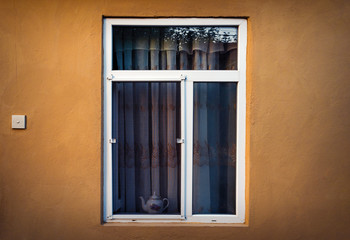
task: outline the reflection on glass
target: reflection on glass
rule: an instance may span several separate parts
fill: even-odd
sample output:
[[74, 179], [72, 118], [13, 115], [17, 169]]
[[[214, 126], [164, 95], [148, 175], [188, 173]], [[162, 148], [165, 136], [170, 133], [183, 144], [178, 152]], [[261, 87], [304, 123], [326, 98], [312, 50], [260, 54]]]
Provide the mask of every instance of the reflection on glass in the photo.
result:
[[236, 91], [237, 83], [194, 83], [194, 110], [193, 135], [193, 214], [235, 214], [236, 170]]
[[113, 27], [113, 69], [116, 70], [212, 70], [237, 70], [237, 27]]

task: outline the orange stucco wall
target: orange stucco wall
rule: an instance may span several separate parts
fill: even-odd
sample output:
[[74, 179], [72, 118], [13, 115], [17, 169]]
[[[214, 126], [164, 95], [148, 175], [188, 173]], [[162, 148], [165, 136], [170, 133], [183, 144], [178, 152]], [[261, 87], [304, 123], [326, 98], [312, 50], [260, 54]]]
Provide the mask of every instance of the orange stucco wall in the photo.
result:
[[[0, 4], [0, 226], [0, 239], [350, 239], [350, 53], [350, 1], [254, 0], [191, 0], [164, 1], [154, 0], [143, 1], [129, 0], [82, 1], [64, 0], [40, 1], [2, 0]], [[101, 101], [102, 15], [110, 16], [204, 16], [249, 17], [248, 22], [247, 122], [248, 220], [247, 227], [210, 227], [196, 226], [174, 227], [102, 226], [101, 221]], [[11, 114], [26, 114], [28, 122], [27, 130], [11, 130]]]

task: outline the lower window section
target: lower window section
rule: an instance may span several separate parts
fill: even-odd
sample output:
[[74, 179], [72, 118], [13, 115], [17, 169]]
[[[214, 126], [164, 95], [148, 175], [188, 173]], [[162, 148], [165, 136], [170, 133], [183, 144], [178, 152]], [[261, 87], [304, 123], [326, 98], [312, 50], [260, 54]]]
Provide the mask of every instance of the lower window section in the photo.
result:
[[[180, 144], [177, 144], [177, 138], [180, 134], [180, 83], [170, 82], [114, 82], [112, 88], [112, 137], [117, 139], [117, 144], [113, 144], [112, 155], [113, 177], [113, 214], [180, 214], [180, 208]], [[157, 200], [147, 202], [153, 196]]]
[[195, 82], [193, 85], [194, 90], [193, 121], [193, 177], [192, 210], [193, 214], [236, 214], [236, 119], [237, 83], [213, 83]]
[[[176, 143], [181, 133], [181, 104], [180, 82], [113, 82], [112, 87], [112, 137], [118, 140], [112, 147], [113, 195], [113, 214], [120, 215], [143, 216], [147, 219], [147, 215], [154, 214], [179, 216], [181, 211], [181, 144]], [[236, 123], [237, 83], [231, 82], [193, 82], [193, 158], [188, 160], [192, 162], [192, 214], [197, 216], [209, 214], [231, 216], [236, 214]]]

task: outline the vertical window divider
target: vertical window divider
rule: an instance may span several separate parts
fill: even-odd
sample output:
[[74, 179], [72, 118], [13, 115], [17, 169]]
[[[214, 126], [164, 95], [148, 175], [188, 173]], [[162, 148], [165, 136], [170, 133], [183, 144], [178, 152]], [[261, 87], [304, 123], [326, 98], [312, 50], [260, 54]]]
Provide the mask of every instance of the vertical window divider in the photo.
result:
[[181, 131], [181, 135], [180, 137], [182, 142], [181, 145], [181, 208], [181, 217], [182, 219], [186, 219], [186, 214], [185, 210], [186, 208], [185, 204], [186, 198], [186, 191], [185, 193], [186, 186], [185, 182], [186, 182], [185, 174], [186, 170], [186, 155], [185, 157], [186, 149], [186, 145], [185, 145], [187, 141], [185, 136], [186, 130], [185, 131], [186, 125], [185, 127], [186, 106], [185, 102], [186, 103], [185, 99], [186, 95], [186, 85], [185, 87], [186, 81], [186, 76], [182, 75], [181, 74], [180, 93], [181, 97], [180, 102], [180, 107], [181, 111], [180, 115], [181, 121], [180, 127]]
[[186, 142], [185, 140], [186, 148], [186, 174], [185, 172], [186, 178], [186, 204], [185, 202], [186, 210], [186, 218], [188, 218], [192, 216], [192, 176], [193, 169], [192, 162], [193, 148], [192, 150], [193, 142], [193, 136], [192, 138], [193, 132], [193, 81], [191, 81], [191, 79], [187, 79], [190, 81], [185, 81], [186, 101], [186, 117], [185, 121], [186, 129], [185, 136]]

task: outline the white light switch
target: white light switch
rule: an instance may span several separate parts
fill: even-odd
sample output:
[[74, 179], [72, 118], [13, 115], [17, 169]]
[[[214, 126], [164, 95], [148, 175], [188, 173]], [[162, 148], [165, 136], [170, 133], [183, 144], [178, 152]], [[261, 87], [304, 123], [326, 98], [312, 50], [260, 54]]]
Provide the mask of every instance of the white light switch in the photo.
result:
[[12, 115], [12, 128], [15, 129], [25, 129], [26, 127], [26, 116], [24, 115]]

